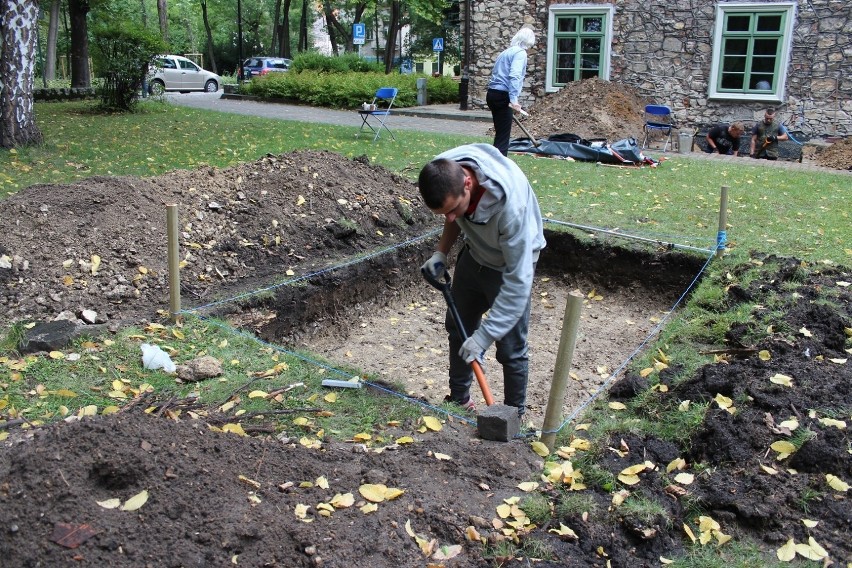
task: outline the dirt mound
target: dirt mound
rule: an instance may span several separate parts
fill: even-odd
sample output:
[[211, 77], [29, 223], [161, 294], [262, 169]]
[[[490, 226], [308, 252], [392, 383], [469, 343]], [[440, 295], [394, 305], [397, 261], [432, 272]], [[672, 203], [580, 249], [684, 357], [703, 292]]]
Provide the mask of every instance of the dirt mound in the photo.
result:
[[72, 316], [87, 309], [96, 311], [103, 321], [151, 317], [168, 303], [166, 203], [178, 203], [182, 265], [182, 292], [186, 304], [200, 305], [230, 290], [251, 290], [267, 280], [312, 272], [339, 259], [420, 236], [438, 222], [423, 204], [413, 183], [381, 167], [370, 165], [366, 157], [350, 160], [332, 152], [304, 151], [262, 158], [256, 162], [223, 169], [211, 168], [175, 172], [152, 178], [96, 177], [70, 185], [35, 185], [0, 202], [0, 218], [10, 220], [0, 237], [0, 255], [7, 261], [0, 265], [2, 323], [24, 319], [51, 318], [63, 312]]
[[[535, 137], [545, 137], [552, 134], [563, 133], [573, 133], [587, 139], [604, 138], [612, 142], [624, 138], [641, 136], [644, 121], [643, 112], [646, 102], [636, 91], [627, 85], [592, 78], [570, 83], [555, 93], [549, 94], [538, 100], [530, 109], [530, 117], [525, 118], [523, 124]], [[523, 133], [513, 133], [513, 136], [524, 136]]]
[[821, 166], [837, 169], [848, 170], [852, 170], [852, 137], [848, 137], [836, 142], [824, 150], [816, 154], [814, 158], [814, 162]]

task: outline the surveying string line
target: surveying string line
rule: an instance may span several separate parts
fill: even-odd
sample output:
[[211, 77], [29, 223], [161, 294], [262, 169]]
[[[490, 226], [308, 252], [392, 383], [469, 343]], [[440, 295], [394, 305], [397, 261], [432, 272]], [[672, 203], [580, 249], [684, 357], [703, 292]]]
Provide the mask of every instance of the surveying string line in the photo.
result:
[[[545, 223], [551, 223], [562, 226], [566, 226], [593, 232], [607, 234], [613, 236], [641, 241], [656, 244], [671, 249], [681, 249], [707, 253], [712, 249], [702, 248], [680, 244], [642, 237], [626, 233], [599, 228], [567, 222], [545, 219]], [[711, 250], [715, 251], [715, 248]]]
[[416, 243], [439, 233], [442, 229], [438, 228], [419, 236], [375, 252], [349, 260], [337, 265], [320, 270], [315, 272], [292, 278], [265, 288], [258, 289], [225, 299], [213, 302], [190, 309], [190, 311], [195, 311], [204, 310], [224, 304], [234, 302], [284, 286], [307, 280], [314, 277], [359, 263], [409, 245]]
[[[188, 310], [182, 310], [180, 314], [189, 315], [215, 326], [229, 333], [249, 339], [260, 345], [293, 357], [307, 363], [324, 369], [347, 379], [353, 378], [353, 373], [348, 373], [342, 370], [307, 356], [289, 350], [261, 339], [254, 335]], [[476, 422], [466, 417], [451, 412], [423, 401], [398, 392], [373, 382], [358, 378], [361, 383], [427, 409], [453, 417], [459, 420], [475, 426]]]
[[657, 325], [653, 328], [642, 342], [612, 374], [604, 382], [589, 398], [573, 411], [563, 422], [559, 427], [552, 431], [543, 431], [542, 434], [552, 434], [560, 432], [564, 427], [575, 419], [577, 415], [595, 401], [598, 397], [628, 365], [635, 357], [643, 351], [646, 346], [659, 332], [670, 318], [676, 309], [686, 296], [694, 287], [713, 259], [715, 254], [715, 250], [710, 252], [709, 256], [690, 284], [675, 302], [670, 309]]

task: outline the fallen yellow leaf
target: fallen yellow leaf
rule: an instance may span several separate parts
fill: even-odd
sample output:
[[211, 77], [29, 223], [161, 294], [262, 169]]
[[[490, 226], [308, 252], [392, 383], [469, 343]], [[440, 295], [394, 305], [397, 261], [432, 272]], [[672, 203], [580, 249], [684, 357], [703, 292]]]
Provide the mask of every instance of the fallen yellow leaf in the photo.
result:
[[117, 498], [114, 498], [103, 501], [97, 501], [97, 504], [102, 507], [108, 509], [113, 509], [118, 508], [121, 504], [121, 500]]
[[793, 387], [792, 380], [793, 382], [793, 378], [783, 374], [778, 373], [769, 378], [772, 383], [782, 385], [782, 386]]
[[833, 489], [840, 492], [847, 492], [850, 486], [838, 477], [834, 475], [830, 474], [826, 474], [826, 480], [829, 486]]
[[442, 430], [442, 425], [440, 421], [436, 417], [432, 416], [424, 416], [423, 421], [425, 425], [428, 429], [436, 432]]
[[143, 506], [147, 501], [149, 496], [147, 490], [144, 490], [127, 500], [120, 508], [120, 510], [125, 511], [133, 511], [137, 510]]
[[539, 441], [533, 441], [531, 444], [533, 451], [540, 456], [543, 457], [549, 456], [550, 452], [545, 444]]
[[779, 560], [783, 562], [788, 562], [792, 561], [795, 557], [796, 553], [796, 545], [793, 539], [791, 537], [783, 546], [776, 550], [776, 555]]

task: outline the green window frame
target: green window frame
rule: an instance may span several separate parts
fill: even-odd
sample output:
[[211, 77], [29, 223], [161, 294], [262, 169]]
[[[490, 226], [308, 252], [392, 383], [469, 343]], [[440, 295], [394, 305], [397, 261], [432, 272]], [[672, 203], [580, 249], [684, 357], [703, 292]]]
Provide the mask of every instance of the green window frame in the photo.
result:
[[546, 85], [548, 91], [553, 92], [571, 82], [593, 77], [608, 80], [612, 15], [611, 9], [577, 8], [560, 5], [550, 8], [548, 31], [548, 59]]
[[716, 19], [717, 29], [714, 44], [714, 58], [709, 95], [714, 98], [726, 98], [779, 100], [783, 92], [794, 14], [794, 4], [787, 3], [735, 3], [719, 5]]

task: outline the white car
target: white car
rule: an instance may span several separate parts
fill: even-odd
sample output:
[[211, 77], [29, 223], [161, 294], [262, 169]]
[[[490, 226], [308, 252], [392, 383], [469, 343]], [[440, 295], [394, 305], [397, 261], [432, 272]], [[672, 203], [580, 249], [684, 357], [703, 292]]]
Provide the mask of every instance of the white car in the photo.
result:
[[149, 85], [149, 92], [154, 95], [158, 95], [166, 91], [176, 91], [185, 92], [194, 91], [217, 92], [222, 85], [222, 78], [217, 74], [204, 70], [191, 60], [178, 55], [162, 55], [155, 58], [153, 64], [153, 75], [148, 79]]

